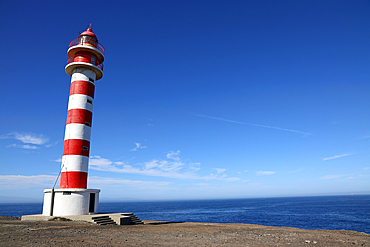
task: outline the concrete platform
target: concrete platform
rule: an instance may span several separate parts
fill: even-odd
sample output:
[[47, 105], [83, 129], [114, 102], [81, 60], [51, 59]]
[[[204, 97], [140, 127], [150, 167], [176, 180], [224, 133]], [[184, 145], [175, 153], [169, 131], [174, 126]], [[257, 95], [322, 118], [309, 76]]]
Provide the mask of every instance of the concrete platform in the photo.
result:
[[128, 225], [143, 224], [143, 222], [132, 213], [111, 213], [109, 214], [100, 214], [82, 215], [60, 216], [45, 216], [41, 214], [33, 215], [23, 215], [21, 218], [22, 221], [48, 221], [55, 220], [58, 218], [64, 218], [73, 221], [83, 221], [90, 222], [95, 224], [104, 225]]

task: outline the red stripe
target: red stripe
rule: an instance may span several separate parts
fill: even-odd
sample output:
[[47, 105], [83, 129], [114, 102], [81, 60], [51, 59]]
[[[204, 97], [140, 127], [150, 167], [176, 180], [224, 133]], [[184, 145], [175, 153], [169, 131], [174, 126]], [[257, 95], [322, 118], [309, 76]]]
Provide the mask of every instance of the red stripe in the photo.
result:
[[[80, 155], [89, 157], [90, 142], [86, 140], [76, 139], [66, 139], [68, 140], [64, 140], [64, 144], [63, 155]], [[87, 150], [83, 150], [85, 149], [82, 147], [87, 147]]]
[[88, 81], [76, 80], [71, 83], [70, 91], [70, 95], [76, 94], [80, 94], [87, 95], [93, 98], [94, 98], [94, 94], [95, 86], [94, 84]]
[[76, 52], [75, 56], [73, 60], [75, 62], [83, 62], [90, 63], [91, 59], [91, 53], [89, 52], [79, 51], [81, 52]]
[[89, 175], [85, 172], [69, 171], [71, 172], [63, 172], [61, 173], [60, 184], [60, 189], [70, 188], [74, 188], [85, 189], [87, 188], [87, 175]]
[[91, 128], [92, 120], [92, 112], [85, 109], [69, 109], [67, 115], [67, 124], [74, 123], [78, 123], [82, 124], [89, 123], [89, 124]]

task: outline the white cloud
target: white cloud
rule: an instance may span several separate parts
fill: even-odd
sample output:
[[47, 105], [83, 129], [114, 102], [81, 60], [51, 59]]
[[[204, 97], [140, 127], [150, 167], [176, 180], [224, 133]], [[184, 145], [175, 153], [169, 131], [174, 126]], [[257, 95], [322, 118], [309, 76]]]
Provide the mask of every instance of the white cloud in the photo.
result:
[[345, 178], [348, 179], [359, 179], [369, 177], [369, 175], [364, 175], [360, 174], [358, 175]]
[[38, 148], [37, 146], [27, 145], [29, 144], [24, 145], [13, 144], [6, 146], [6, 148], [13, 147], [19, 148], [30, 149], [38, 149]]
[[320, 178], [323, 179], [335, 179], [339, 178], [350, 179], [359, 179], [368, 177], [370, 175], [354, 174], [344, 174], [342, 175], [338, 174], [335, 174], [331, 175], [327, 175]]
[[25, 145], [15, 144], [11, 144], [5, 147], [8, 147], [6, 148], [12, 147], [28, 149], [38, 149], [38, 147], [34, 145], [41, 145], [46, 143], [49, 139], [43, 135], [27, 134], [15, 132], [12, 133], [9, 133], [5, 135], [0, 136], [0, 139], [14, 139], [22, 142]]
[[5, 135], [0, 135], [0, 139], [12, 139], [13, 134], [9, 133]]
[[343, 157], [348, 156], [353, 154], [340, 154], [342, 155], [338, 155], [331, 157], [324, 158], [323, 161], [334, 159]]
[[217, 174], [220, 174], [226, 171], [226, 169], [222, 168], [214, 168], [212, 169], [216, 170]]
[[25, 134], [22, 134], [15, 132], [12, 134], [14, 139], [19, 140], [24, 143], [31, 144], [41, 145], [47, 142], [48, 142], [48, 138], [43, 136], [44, 135]]
[[302, 168], [301, 168], [297, 170], [286, 172], [289, 173], [296, 173], [302, 171], [306, 169], [306, 167]]
[[366, 170], [370, 169], [370, 167], [365, 167], [364, 170]]
[[244, 172], [248, 172], [248, 170], [244, 170]]
[[291, 132], [293, 132], [305, 135], [312, 135], [309, 133], [296, 130], [283, 128], [272, 126], [264, 125], [249, 123], [242, 122], [231, 120], [215, 117], [205, 115], [197, 114], [195, 115], [199, 117], [200, 117], [213, 119], [222, 121], [234, 123], [239, 124], [252, 126], [266, 128], [274, 129], [279, 130]]
[[276, 173], [275, 171], [258, 171], [257, 170], [256, 175], [260, 176], [261, 175], [272, 175]]
[[26, 144], [28, 145], [22, 145], [21, 147], [25, 149], [38, 149], [38, 147], [30, 145]]
[[[34, 187], [52, 188], [57, 176], [45, 175], [28, 176], [20, 175], [0, 175], [0, 190], [19, 189], [26, 189]], [[165, 190], [171, 183], [166, 181], [149, 181], [131, 180], [116, 178], [105, 177], [91, 176], [89, 179], [89, 186], [96, 187], [112, 186], [127, 187], [133, 187], [136, 189], [154, 190], [157, 189]]]
[[320, 178], [323, 179], [333, 179], [340, 178], [348, 175], [344, 175], [334, 174], [332, 175], [327, 175]]
[[179, 158], [180, 151], [175, 152], [171, 151], [166, 155], [166, 159], [160, 160], [154, 159], [150, 161], [133, 165], [121, 162], [113, 162], [108, 159], [97, 156], [91, 156], [90, 161], [90, 169], [102, 171], [105, 171], [121, 173], [137, 174], [147, 176], [154, 176], [171, 178], [180, 179], [190, 179], [213, 180], [221, 180], [230, 182], [240, 180], [240, 178], [234, 177], [228, 177], [224, 173], [221, 177], [218, 173], [217, 175], [211, 174], [207, 176], [200, 176], [195, 173], [200, 170], [200, 163], [187, 163], [181, 160], [180, 156]]
[[167, 159], [171, 159], [177, 161], [181, 159], [178, 157], [178, 156], [180, 152], [180, 150], [179, 150], [176, 152], [172, 151], [166, 155]]
[[44, 175], [27, 176], [21, 175], [0, 175], [0, 189], [18, 189], [22, 188], [41, 187], [52, 187], [57, 177], [58, 176]]
[[132, 149], [129, 150], [132, 151], [137, 151], [138, 149], [142, 149], [146, 148], [146, 146], [142, 146], [141, 143], [135, 143], [136, 147]]
[[198, 186], [208, 186], [211, 184], [205, 183], [193, 183], [193, 185]]
[[91, 176], [90, 178], [89, 176], [89, 185], [94, 187], [107, 186], [120, 186], [118, 187], [126, 186], [135, 187], [135, 189], [158, 189], [158, 187], [164, 187], [169, 185], [172, 183], [165, 181], [150, 181], [130, 180], [118, 178], [102, 177], [95, 176]]
[[222, 177], [220, 180], [228, 181], [229, 182], [233, 182], [238, 181], [241, 179], [237, 177], [231, 177], [227, 178], [226, 176]]
[[89, 160], [89, 164], [91, 167], [91, 169], [100, 170], [105, 171], [103, 170], [108, 170], [108, 171], [116, 167], [112, 166], [113, 162], [108, 159], [102, 158], [99, 156], [91, 156]]

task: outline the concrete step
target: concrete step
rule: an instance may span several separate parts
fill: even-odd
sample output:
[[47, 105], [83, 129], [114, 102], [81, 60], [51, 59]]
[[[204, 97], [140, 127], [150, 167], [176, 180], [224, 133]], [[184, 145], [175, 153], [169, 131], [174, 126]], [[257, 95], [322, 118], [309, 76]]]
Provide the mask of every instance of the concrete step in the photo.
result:
[[22, 216], [22, 220], [26, 220], [35, 221], [43, 220], [47, 221], [48, 220], [52, 220], [56, 217], [60, 217], [68, 219], [74, 221], [85, 221], [90, 222], [101, 225], [108, 225], [106, 224], [113, 225], [131, 225], [144, 224], [139, 218], [132, 213], [111, 213], [107, 214], [100, 214], [84, 215], [56, 216], [33, 215], [26, 215]]
[[93, 221], [100, 224], [105, 223], [110, 223], [115, 222], [113, 220], [109, 219], [104, 219], [102, 220], [95, 220]]
[[114, 221], [108, 216], [99, 216], [97, 217], [92, 217], [92, 219], [96, 224], [103, 225], [116, 225], [118, 224]]
[[139, 218], [132, 213], [124, 213], [120, 215], [127, 217], [130, 217], [131, 224], [144, 224]]

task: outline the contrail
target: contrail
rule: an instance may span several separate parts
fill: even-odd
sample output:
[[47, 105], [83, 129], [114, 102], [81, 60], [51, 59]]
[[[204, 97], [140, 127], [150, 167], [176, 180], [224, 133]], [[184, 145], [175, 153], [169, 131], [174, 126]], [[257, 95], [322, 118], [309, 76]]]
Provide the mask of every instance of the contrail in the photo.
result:
[[279, 130], [292, 132], [306, 135], [310, 135], [312, 134], [296, 130], [291, 129], [287, 129], [278, 127], [264, 125], [249, 123], [242, 122], [231, 120], [216, 117], [206, 116], [208, 115], [195, 114], [196, 116], [201, 117], [213, 119], [222, 121], [234, 123], [239, 124], [248, 125], [257, 127], [261, 127], [266, 128], [275, 129]]

